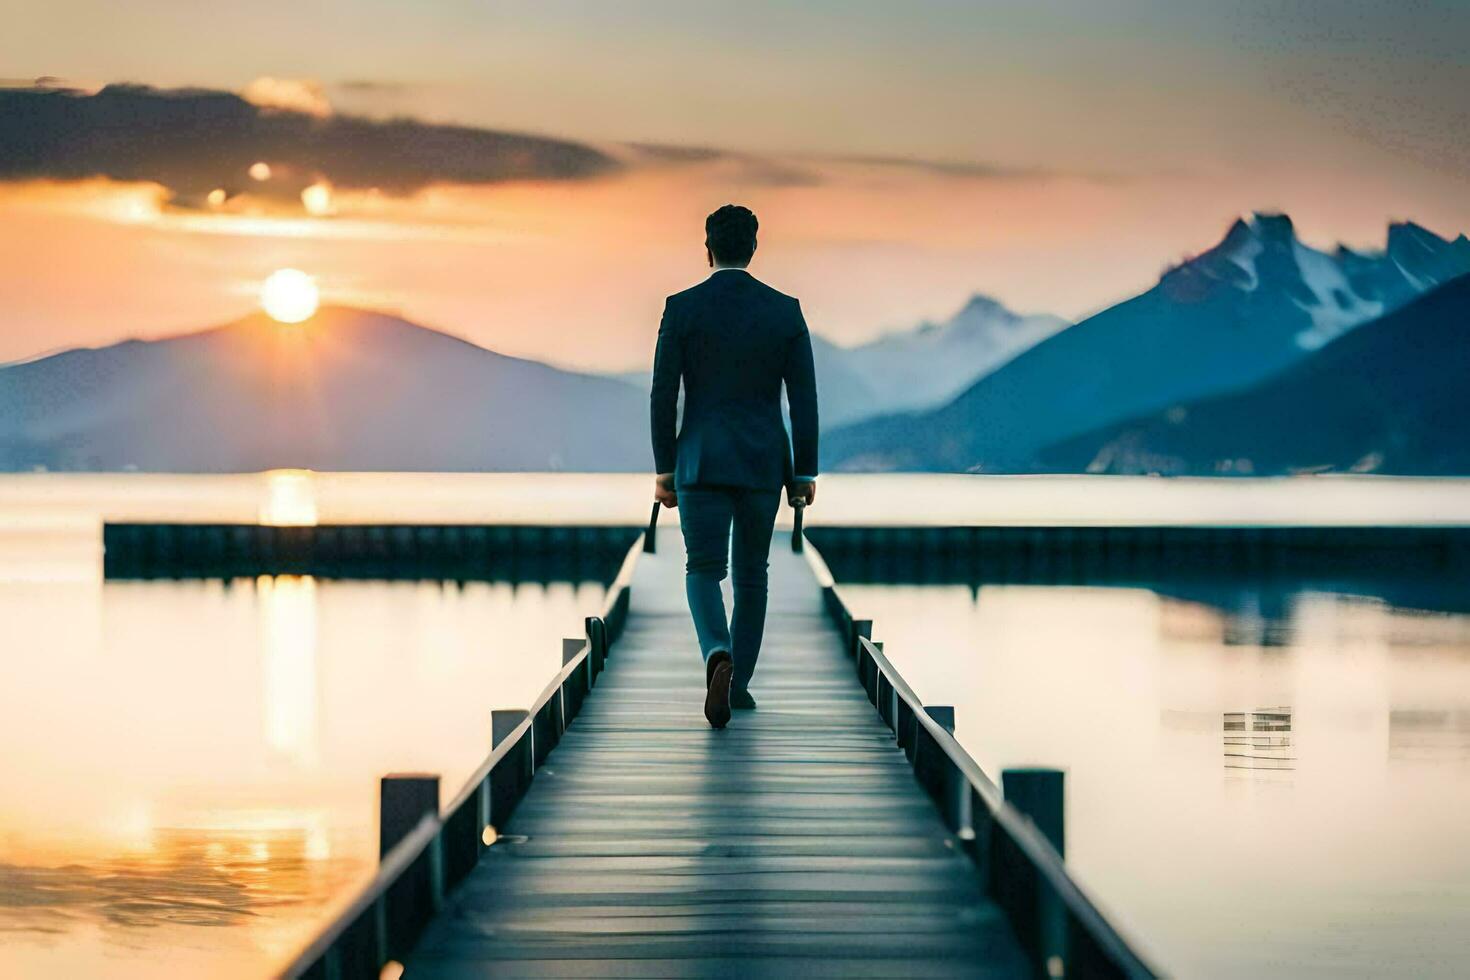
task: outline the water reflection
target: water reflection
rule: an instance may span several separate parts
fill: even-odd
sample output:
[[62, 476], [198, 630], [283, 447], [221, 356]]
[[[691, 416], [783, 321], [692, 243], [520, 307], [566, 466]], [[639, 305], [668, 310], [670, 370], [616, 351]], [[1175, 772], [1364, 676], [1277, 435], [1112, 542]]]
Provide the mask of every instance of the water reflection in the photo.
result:
[[146, 935], [126, 936], [126, 930], [156, 930], [168, 926], [237, 926], [269, 912], [323, 903], [357, 873], [356, 862], [323, 862], [314, 830], [206, 830], [176, 829], [155, 831], [143, 849], [58, 865], [0, 863], [0, 905], [7, 931], [63, 934], [84, 923], [124, 930], [107, 934], [122, 942], [144, 942]]
[[318, 758], [317, 746], [318, 732], [316, 582], [311, 576], [261, 576], [256, 583], [263, 622], [262, 649], [266, 741], [274, 749], [301, 765], [314, 764]]
[[1442, 603], [1454, 582], [1357, 582], [1352, 594], [1324, 589], [1321, 581], [1194, 579], [1139, 586], [990, 584], [840, 585], [857, 615], [874, 620], [874, 634], [923, 699], [956, 706], [956, 734], [987, 771], [1038, 763], [1068, 770], [1068, 860], [1106, 909], [1166, 971], [1179, 976], [1240, 977], [1459, 976], [1470, 955], [1470, 758], [1470, 624], [1461, 595]]
[[264, 473], [265, 488], [259, 516], [259, 524], [285, 526], [308, 526], [317, 524], [316, 486], [314, 474], [307, 470], [278, 470]]
[[9, 790], [0, 801], [0, 976], [262, 976], [290, 956], [376, 866], [375, 812], [378, 776], [393, 770], [439, 771], [445, 792], [454, 793], [489, 748], [491, 709], [528, 705], [560, 665], [561, 637], [576, 634], [606, 598], [602, 582], [346, 582], [287, 576], [229, 581], [103, 581], [93, 576], [0, 580], [0, 618], [7, 630], [7, 677], [0, 689], [0, 746]]
[[1391, 760], [1414, 763], [1435, 763], [1462, 764], [1470, 762], [1470, 709], [1445, 710], [1395, 709], [1389, 712], [1388, 753]]
[[1292, 754], [1292, 716], [1290, 707], [1285, 706], [1245, 712], [1226, 712], [1223, 720], [1225, 768], [1230, 770], [1273, 771], [1289, 771], [1295, 768], [1295, 758]]

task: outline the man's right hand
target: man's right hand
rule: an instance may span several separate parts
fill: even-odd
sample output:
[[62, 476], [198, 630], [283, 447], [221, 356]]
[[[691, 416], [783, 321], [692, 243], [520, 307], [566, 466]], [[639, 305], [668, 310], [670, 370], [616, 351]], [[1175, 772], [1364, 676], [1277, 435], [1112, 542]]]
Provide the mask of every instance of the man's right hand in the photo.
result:
[[791, 484], [788, 490], [788, 501], [793, 507], [800, 506], [809, 506], [814, 503], [816, 496], [816, 484], [814, 480], [810, 482], [799, 482]]
[[654, 496], [655, 500], [666, 508], [675, 508], [679, 505], [673, 472], [656, 476]]

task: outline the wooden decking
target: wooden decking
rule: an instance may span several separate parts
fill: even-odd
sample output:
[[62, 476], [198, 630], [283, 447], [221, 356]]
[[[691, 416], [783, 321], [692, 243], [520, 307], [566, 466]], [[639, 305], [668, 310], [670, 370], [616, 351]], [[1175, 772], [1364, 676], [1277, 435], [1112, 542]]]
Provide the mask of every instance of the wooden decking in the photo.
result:
[[409, 980], [472, 977], [829, 977], [1032, 976], [1004, 915], [982, 892], [976, 876], [856, 681], [853, 665], [822, 609], [820, 589], [804, 560], [778, 535], [770, 560], [772, 592], [765, 646], [753, 689], [761, 704], [756, 712], [738, 712], [727, 730], [711, 731], [702, 717], [703, 673], [683, 596], [681, 544], [676, 531], [660, 535], [658, 555], [642, 555], [632, 585], [630, 616], [602, 677], [490, 850], [426, 931], [406, 965]]

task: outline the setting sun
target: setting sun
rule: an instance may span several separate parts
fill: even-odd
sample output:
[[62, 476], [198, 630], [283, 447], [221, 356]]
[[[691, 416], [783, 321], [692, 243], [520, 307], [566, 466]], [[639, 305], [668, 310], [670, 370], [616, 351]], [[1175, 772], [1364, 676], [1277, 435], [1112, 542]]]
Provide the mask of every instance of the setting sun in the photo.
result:
[[274, 272], [264, 281], [260, 295], [261, 306], [269, 316], [282, 323], [299, 323], [309, 318], [316, 312], [319, 302], [319, 291], [313, 278], [296, 269], [284, 268]]

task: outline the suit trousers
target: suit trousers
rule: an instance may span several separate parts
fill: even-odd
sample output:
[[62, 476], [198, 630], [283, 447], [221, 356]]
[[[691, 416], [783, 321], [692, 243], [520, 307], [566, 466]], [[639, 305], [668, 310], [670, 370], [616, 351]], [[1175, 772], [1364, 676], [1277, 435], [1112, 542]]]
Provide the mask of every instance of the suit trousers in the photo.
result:
[[[717, 649], [731, 654], [734, 666], [733, 687], [746, 689], [753, 675], [763, 636], [767, 606], [769, 550], [781, 495], [780, 489], [757, 489], [737, 487], [691, 486], [678, 489], [678, 507], [686, 551], [686, 593], [703, 659], [707, 660]], [[727, 623], [721, 584], [728, 572], [732, 572], [733, 610]]]

